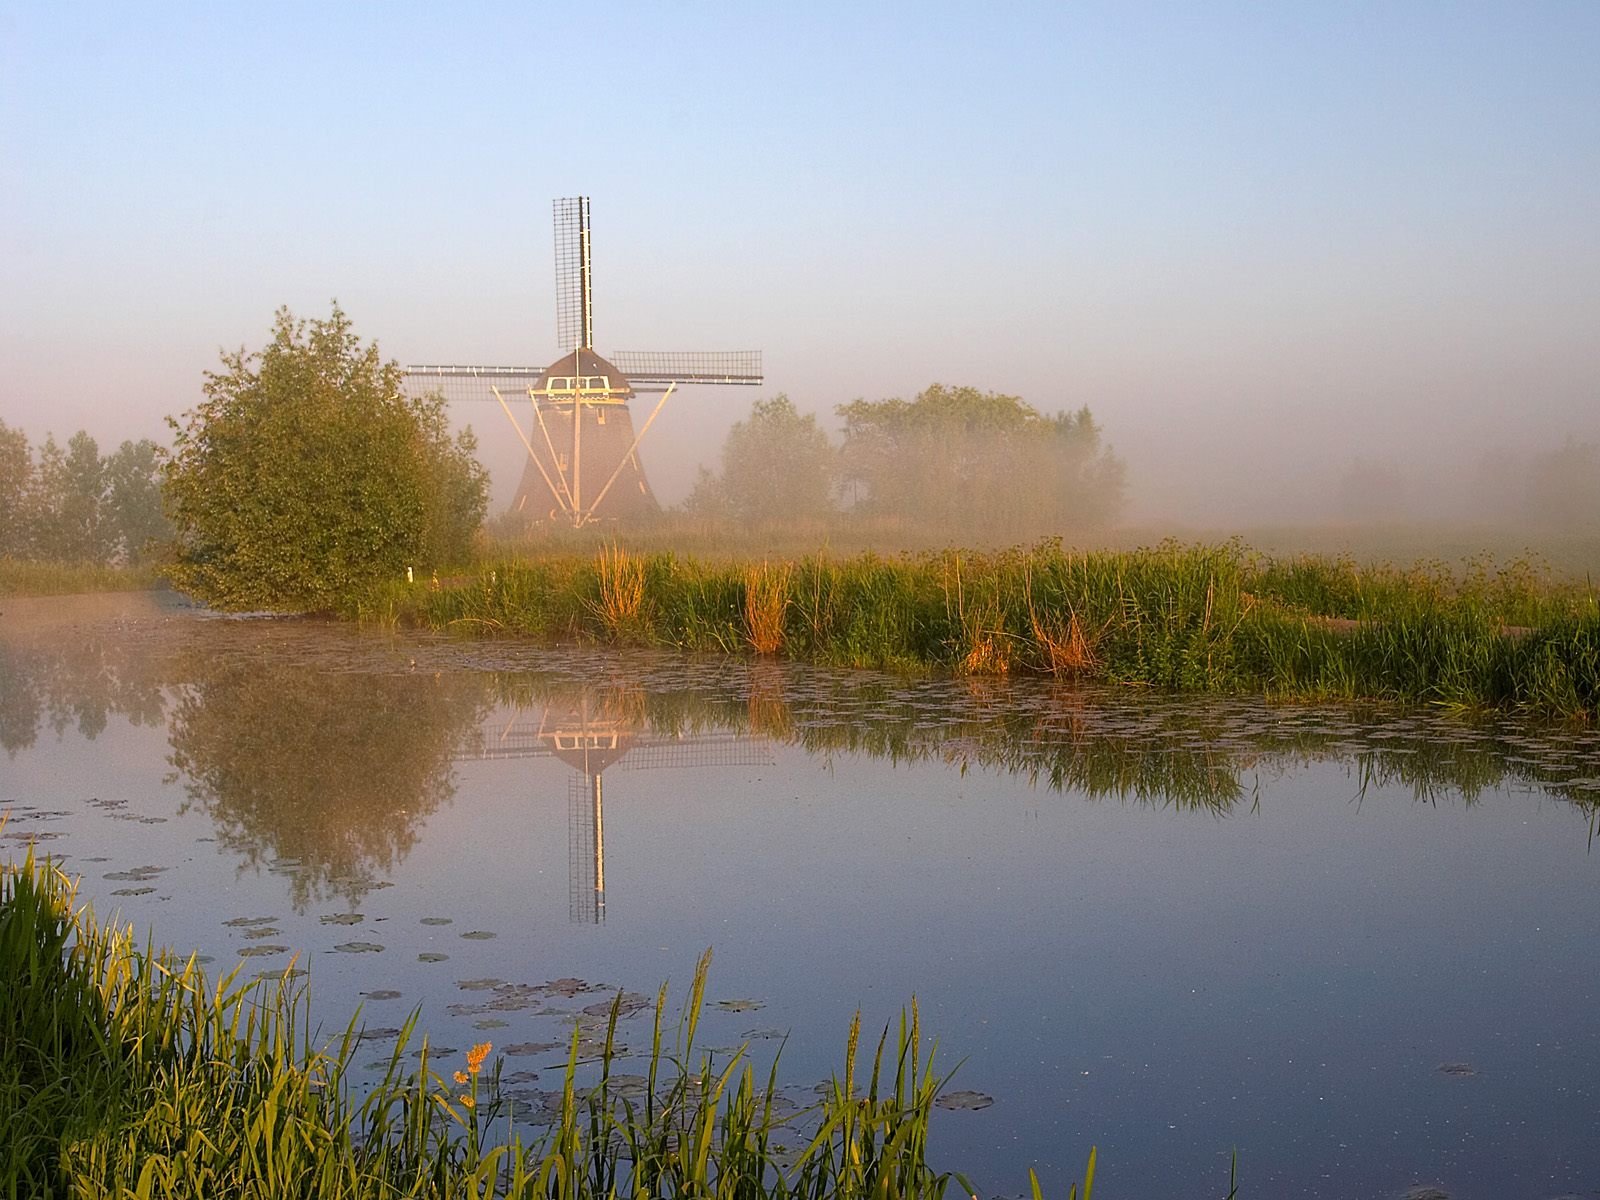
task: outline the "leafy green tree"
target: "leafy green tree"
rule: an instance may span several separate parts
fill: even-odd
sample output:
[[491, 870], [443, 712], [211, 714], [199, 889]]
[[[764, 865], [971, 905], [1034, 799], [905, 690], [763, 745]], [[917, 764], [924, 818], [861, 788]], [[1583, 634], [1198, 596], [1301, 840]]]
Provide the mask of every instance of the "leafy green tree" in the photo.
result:
[[94, 438], [82, 430], [72, 436], [64, 450], [48, 435], [42, 448], [32, 484], [32, 556], [64, 562], [100, 564], [109, 561], [114, 539], [105, 502], [106, 485], [105, 466]]
[[0, 557], [22, 557], [27, 553], [31, 523], [30, 510], [34, 469], [31, 451], [25, 433], [19, 429], [12, 429], [0, 420]]
[[1119, 514], [1125, 491], [1122, 463], [1101, 445], [1100, 431], [1087, 408], [1048, 417], [1017, 397], [963, 387], [933, 385], [911, 400], [854, 401], [837, 409], [845, 424], [843, 471], [861, 510], [960, 533], [1012, 537], [1106, 524]]
[[106, 500], [114, 553], [123, 562], [136, 564], [148, 558], [171, 534], [171, 526], [164, 513], [161, 492], [160, 451], [154, 442], [144, 438], [138, 442], [124, 441], [105, 463]]
[[486, 474], [474, 460], [471, 436], [449, 439], [440, 397], [420, 401], [402, 395], [400, 367], [381, 359], [376, 343], [363, 345], [336, 303], [328, 319], [298, 320], [285, 308], [275, 315], [272, 339], [261, 351], [223, 353], [221, 371], [206, 373], [205, 400], [180, 423], [174, 420], [175, 444], [164, 466], [163, 492], [176, 530], [174, 577], [179, 586], [217, 607], [233, 609], [321, 610], [331, 608], [380, 579], [398, 577], [409, 565], [428, 570], [464, 560], [487, 505]]
[[722, 449], [720, 478], [704, 472], [687, 506], [692, 511], [719, 511], [747, 523], [824, 518], [832, 513], [838, 454], [812, 414], [800, 415], [786, 394], [754, 403], [750, 416], [732, 427]]

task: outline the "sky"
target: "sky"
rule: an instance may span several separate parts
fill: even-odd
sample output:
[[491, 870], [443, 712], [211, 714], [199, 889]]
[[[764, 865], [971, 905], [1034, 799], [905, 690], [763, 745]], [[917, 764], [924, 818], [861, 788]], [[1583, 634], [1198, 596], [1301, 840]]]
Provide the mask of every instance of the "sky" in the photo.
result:
[[[1088, 405], [1128, 469], [1134, 518], [1267, 521], [1312, 513], [1353, 463], [1388, 463], [1430, 480], [1480, 460], [1600, 435], [1600, 3], [950, 4], [86, 4], [0, 0], [0, 419], [38, 439], [86, 428], [107, 448], [126, 438], [167, 439], [165, 418], [192, 408], [221, 350], [262, 345], [277, 307], [316, 317], [336, 298], [362, 334], [399, 362], [547, 362], [556, 356], [549, 204], [564, 195], [592, 197], [598, 349], [762, 349], [765, 387], [687, 389], [673, 397], [640, 453], [662, 499], [679, 500], [754, 398], [784, 393], [832, 427], [836, 404], [912, 394], [936, 381], [1019, 395], [1045, 412]], [[496, 407], [466, 406], [503, 499], [520, 471], [521, 448]]]

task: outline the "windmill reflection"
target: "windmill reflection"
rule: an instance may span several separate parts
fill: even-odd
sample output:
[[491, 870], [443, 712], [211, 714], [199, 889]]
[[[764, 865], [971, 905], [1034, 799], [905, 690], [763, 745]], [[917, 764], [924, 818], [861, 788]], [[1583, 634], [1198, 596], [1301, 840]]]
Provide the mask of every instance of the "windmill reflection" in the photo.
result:
[[475, 741], [458, 758], [484, 760], [556, 757], [574, 770], [568, 781], [569, 915], [573, 922], [604, 924], [606, 904], [604, 774], [607, 770], [632, 771], [729, 766], [767, 766], [773, 763], [772, 744], [766, 737], [727, 732], [690, 733], [654, 729], [645, 714], [645, 695], [639, 691], [585, 692], [572, 701], [553, 701], [540, 710], [537, 720], [529, 719], [521, 707], [500, 723], [485, 723]]

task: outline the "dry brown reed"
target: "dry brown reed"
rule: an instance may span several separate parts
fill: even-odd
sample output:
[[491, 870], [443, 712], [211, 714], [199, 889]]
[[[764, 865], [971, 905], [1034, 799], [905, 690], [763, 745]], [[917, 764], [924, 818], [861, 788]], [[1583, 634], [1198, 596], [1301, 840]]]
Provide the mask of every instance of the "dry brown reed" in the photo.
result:
[[744, 573], [744, 613], [748, 642], [758, 655], [775, 655], [782, 649], [784, 638], [784, 619], [789, 603], [788, 596], [793, 567], [789, 562], [774, 564], [764, 560], [761, 564], [748, 566]]
[[622, 637], [638, 626], [643, 606], [645, 587], [644, 559], [630, 555], [618, 542], [601, 548], [596, 560], [596, 571], [599, 583], [600, 597], [597, 612], [611, 638]]

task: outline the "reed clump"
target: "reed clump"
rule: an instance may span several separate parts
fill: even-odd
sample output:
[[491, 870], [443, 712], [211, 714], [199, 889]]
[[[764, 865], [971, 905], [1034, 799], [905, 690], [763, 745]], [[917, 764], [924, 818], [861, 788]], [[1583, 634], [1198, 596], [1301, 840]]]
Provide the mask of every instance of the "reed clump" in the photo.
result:
[[1462, 707], [1504, 708], [1585, 721], [1600, 719], [1600, 678], [1591, 651], [1600, 630], [1600, 601], [1589, 582], [1563, 580], [1522, 559], [1501, 567], [1477, 558], [1458, 571], [1430, 561], [1403, 568], [1325, 557], [1264, 558], [1236, 542], [1080, 552], [1049, 542], [1005, 551], [808, 557], [755, 563], [607, 549], [596, 559], [556, 556], [485, 565], [476, 577], [438, 591], [397, 585], [362, 600], [359, 611], [475, 634], [506, 633], [709, 652], [777, 655], [834, 666], [986, 676], [1022, 672], [1190, 691], [1256, 691], [1280, 696], [1361, 698]]
[[310, 1027], [305, 990], [287, 978], [242, 984], [236, 971], [213, 983], [197, 963], [138, 945], [128, 930], [100, 923], [76, 901], [74, 883], [29, 852], [23, 862], [0, 871], [0, 1195], [15, 1197], [265, 1198], [485, 1200], [596, 1200], [731, 1196], [760, 1200], [942, 1199], [953, 1183], [971, 1195], [965, 1179], [929, 1165], [928, 1135], [934, 1102], [948, 1078], [936, 1072], [913, 1005], [892, 1039], [886, 1027], [864, 1078], [857, 1075], [859, 1017], [851, 1026], [844, 1067], [817, 1103], [795, 1114], [779, 1115], [776, 1063], [761, 1081], [740, 1049], [721, 1061], [694, 1046], [710, 957], [702, 957], [672, 1042], [667, 1039], [666, 988], [657, 996], [646, 1086], [623, 1085], [614, 1075], [621, 998], [612, 1006], [596, 1083], [579, 1086], [580, 1029], [575, 1027], [559, 1101], [530, 1129], [482, 1043], [438, 1074], [424, 1038], [417, 1066], [407, 1063], [417, 1016], [406, 1023], [376, 1083], [357, 1088], [354, 1060], [362, 1039], [357, 1022], [324, 1043]]
[[598, 587], [597, 612], [606, 630], [613, 640], [625, 640], [640, 629], [645, 596], [645, 565], [642, 559], [631, 555], [619, 544], [614, 543], [600, 551], [595, 560], [595, 573]]
[[744, 611], [748, 642], [758, 655], [774, 655], [780, 651], [784, 642], [784, 619], [789, 603], [789, 589], [793, 568], [789, 563], [772, 563], [764, 560], [761, 564], [748, 566], [744, 572]]

